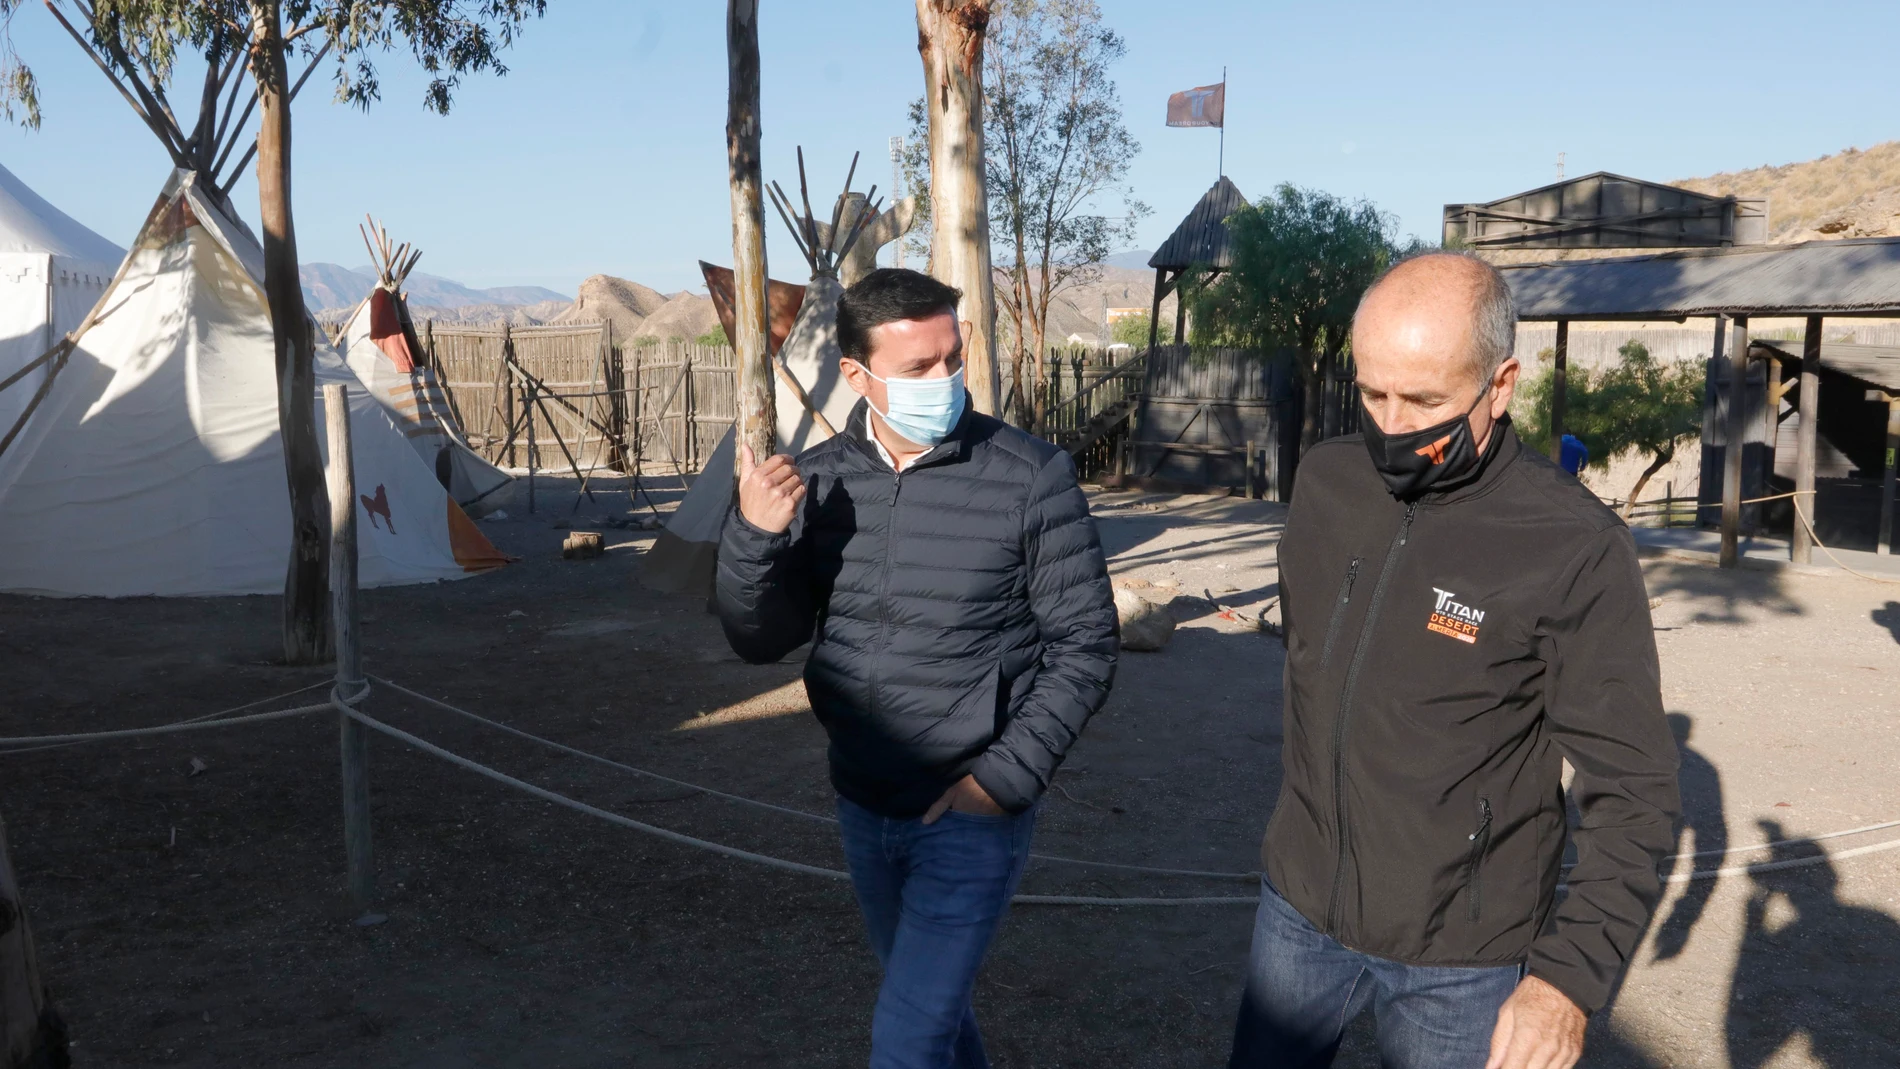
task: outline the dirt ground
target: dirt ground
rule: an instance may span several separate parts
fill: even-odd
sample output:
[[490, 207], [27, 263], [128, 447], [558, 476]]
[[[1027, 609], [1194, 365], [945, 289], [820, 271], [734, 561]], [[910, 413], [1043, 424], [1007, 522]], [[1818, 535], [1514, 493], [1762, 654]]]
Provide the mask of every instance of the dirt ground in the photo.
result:
[[[357, 927], [343, 898], [335, 718], [323, 715], [215, 732], [0, 756], [0, 799], [47, 974], [85, 1066], [835, 1066], [864, 1063], [877, 973], [845, 885], [725, 859], [562, 810], [380, 737], [371, 746], [381, 926]], [[575, 526], [604, 530], [611, 549], [595, 562], [558, 558], [571, 484], [542, 484], [538, 514], [483, 525], [521, 564], [466, 582], [365, 592], [368, 670], [488, 716], [639, 767], [816, 813], [830, 809], [821, 731], [806, 712], [794, 663], [752, 668], [735, 660], [700, 600], [649, 593], [634, 580], [649, 533], [599, 523], [631, 516], [624, 493], [581, 506]], [[1182, 626], [1165, 652], [1125, 655], [1114, 695], [1065, 766], [1036, 835], [1041, 853], [1177, 868], [1249, 871], [1278, 783], [1280, 646], [1245, 622], [1272, 594], [1279, 507], [1235, 500], [1098, 493], [1094, 504], [1115, 571], [1170, 593]], [[1669, 705], [1690, 727], [1685, 850], [1757, 845], [1774, 833], [1793, 838], [1899, 818], [1900, 589], [1835, 577], [1720, 573], [1693, 563], [1650, 563]], [[1617, 1006], [1594, 1023], [1590, 1066], [1885, 1066], [1900, 1048], [1900, 850], [1768, 874], [1675, 885]], [[1252, 913], [1246, 905], [1016, 908], [978, 984], [978, 1013], [998, 1067], [1224, 1065]], [[276, 599], [82, 601], [0, 597], [0, 736], [137, 726], [191, 717], [325, 680], [325, 671], [277, 666]], [[773, 856], [840, 868], [833, 830], [586, 763], [380, 692], [369, 712], [502, 771], [641, 820]], [[1245, 881], [1164, 878], [1035, 862], [1025, 892], [1116, 896], [1250, 896]], [[1339, 1064], [1373, 1066], [1362, 1021]], [[1900, 836], [1892, 829], [1826, 843], [1844, 852]]]

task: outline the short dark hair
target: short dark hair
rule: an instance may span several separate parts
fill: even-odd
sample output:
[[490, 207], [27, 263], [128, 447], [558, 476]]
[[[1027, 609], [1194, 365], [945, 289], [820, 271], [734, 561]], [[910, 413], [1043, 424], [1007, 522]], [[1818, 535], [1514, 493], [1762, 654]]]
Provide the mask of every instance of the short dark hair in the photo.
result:
[[961, 291], [920, 272], [901, 268], [882, 268], [873, 271], [847, 289], [840, 299], [837, 314], [838, 339], [843, 355], [867, 365], [871, 349], [870, 333], [873, 328], [896, 321], [925, 319], [944, 312], [955, 314], [962, 295]]

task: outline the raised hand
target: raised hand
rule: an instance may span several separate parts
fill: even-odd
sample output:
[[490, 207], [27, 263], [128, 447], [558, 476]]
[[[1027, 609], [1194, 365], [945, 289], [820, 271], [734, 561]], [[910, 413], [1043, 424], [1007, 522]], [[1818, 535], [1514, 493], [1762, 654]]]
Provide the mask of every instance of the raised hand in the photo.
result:
[[739, 506], [742, 516], [755, 527], [773, 533], [782, 533], [789, 529], [806, 491], [802, 479], [790, 456], [782, 454], [771, 456], [762, 464], [757, 464], [751, 446], [740, 444]]

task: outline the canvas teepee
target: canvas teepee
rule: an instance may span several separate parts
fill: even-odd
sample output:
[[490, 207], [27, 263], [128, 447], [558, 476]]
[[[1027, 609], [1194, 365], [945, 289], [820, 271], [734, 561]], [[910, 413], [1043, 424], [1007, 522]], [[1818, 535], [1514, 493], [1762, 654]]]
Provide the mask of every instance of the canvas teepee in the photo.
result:
[[377, 267], [379, 280], [343, 328], [338, 344], [344, 359], [385, 408], [419, 456], [462, 508], [472, 516], [483, 516], [506, 504], [513, 497], [514, 479], [469, 449], [430, 355], [418, 337], [401, 287], [422, 254], [408, 245], [393, 246], [385, 231], [372, 222], [363, 235]]
[[[0, 382], [10, 378], [57, 344], [63, 335], [75, 328], [97, 301], [124, 256], [124, 250], [75, 221], [32, 190], [4, 167], [0, 167]], [[42, 363], [12, 388], [0, 391], [0, 435], [14, 423], [46, 374]]]
[[[840, 432], [860, 397], [842, 379], [836, 324], [837, 306], [843, 290], [838, 279], [839, 266], [859, 237], [862, 227], [877, 217], [879, 204], [874, 202], [851, 229], [834, 225], [820, 237], [824, 224], [814, 219], [807, 202], [805, 212], [795, 223], [786, 208], [782, 191], [777, 190], [780, 212], [812, 270], [793, 324], [774, 354], [777, 449], [795, 456]], [[727, 432], [642, 561], [641, 581], [650, 588], [666, 592], [710, 593], [722, 527], [733, 503], [736, 466], [735, 433]], [[839, 205], [851, 197], [848, 188]]]
[[[54, 383], [0, 458], [0, 591], [98, 596], [280, 593], [292, 538], [273, 368], [271, 323], [262, 287], [262, 252], [255, 239], [188, 170], [175, 170], [122, 265], [63, 357], [53, 362]], [[506, 562], [423, 464], [379, 402], [331, 348], [318, 346], [316, 407], [327, 382], [349, 385], [355, 481], [359, 491], [359, 575], [365, 587], [456, 578]]]

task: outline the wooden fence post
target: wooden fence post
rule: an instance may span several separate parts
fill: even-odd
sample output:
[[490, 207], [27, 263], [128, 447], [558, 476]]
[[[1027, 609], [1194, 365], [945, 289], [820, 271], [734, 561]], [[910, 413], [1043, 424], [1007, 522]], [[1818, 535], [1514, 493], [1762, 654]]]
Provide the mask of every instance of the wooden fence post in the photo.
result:
[[1800, 564], [1812, 563], [1812, 539], [1806, 523], [1817, 522], [1815, 487], [1819, 381], [1822, 339], [1824, 322], [1822, 316], [1809, 316], [1806, 321], [1799, 382], [1795, 490], [1793, 501], [1797, 516], [1791, 539], [1791, 560]]
[[507, 443], [505, 465], [515, 467], [517, 458], [515, 450], [513, 428], [515, 417], [515, 406], [514, 401], [515, 385], [511, 367], [513, 345], [511, 325], [504, 319], [501, 324], [500, 357], [500, 381], [502, 385], [502, 394], [497, 399], [497, 406], [507, 424]]
[[1734, 568], [1738, 564], [1746, 422], [1745, 417], [1748, 394], [1748, 317], [1737, 315], [1732, 318], [1728, 374], [1729, 384], [1728, 406], [1725, 412], [1726, 437], [1722, 492], [1719, 567]]
[[1900, 394], [1875, 389], [1867, 392], [1866, 399], [1872, 401], [1884, 401], [1887, 406], [1883, 478], [1881, 485], [1876, 553], [1880, 555], [1892, 555], [1894, 550], [1896, 494], [1900, 489]]
[[[356, 496], [347, 385], [325, 384], [323, 391], [330, 460], [328, 478], [331, 513], [330, 581], [335, 648], [337, 693], [346, 698], [361, 691], [364, 685], [360, 659], [360, 617], [357, 600]], [[343, 818], [349, 893], [360, 925], [379, 923], [384, 918], [371, 912], [374, 900], [374, 879], [368, 777], [368, 728], [347, 715], [339, 714]]]
[[[681, 418], [683, 444], [688, 455], [688, 466], [694, 473], [700, 470], [699, 446], [694, 415], [696, 405], [693, 356], [696, 346], [686, 342], [682, 347], [682, 379], [683, 395]], [[735, 472], [737, 463], [735, 456]]]

